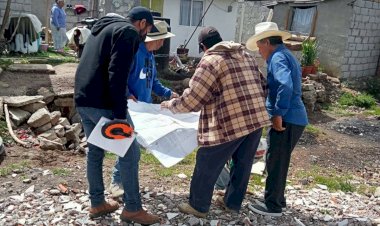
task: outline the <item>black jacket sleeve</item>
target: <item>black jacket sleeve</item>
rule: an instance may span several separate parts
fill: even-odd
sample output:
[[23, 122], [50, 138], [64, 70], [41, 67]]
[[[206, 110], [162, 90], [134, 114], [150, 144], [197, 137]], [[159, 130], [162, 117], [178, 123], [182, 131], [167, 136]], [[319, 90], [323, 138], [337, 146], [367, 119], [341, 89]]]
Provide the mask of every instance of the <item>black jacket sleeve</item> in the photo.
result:
[[108, 70], [109, 74], [110, 93], [113, 109], [114, 117], [118, 119], [126, 119], [127, 103], [126, 95], [127, 89], [127, 82], [128, 76], [132, 62], [133, 62], [134, 56], [138, 49], [139, 43], [139, 35], [134, 29], [127, 27], [122, 27], [115, 30], [112, 39], [113, 44], [111, 48], [111, 54], [109, 66]]

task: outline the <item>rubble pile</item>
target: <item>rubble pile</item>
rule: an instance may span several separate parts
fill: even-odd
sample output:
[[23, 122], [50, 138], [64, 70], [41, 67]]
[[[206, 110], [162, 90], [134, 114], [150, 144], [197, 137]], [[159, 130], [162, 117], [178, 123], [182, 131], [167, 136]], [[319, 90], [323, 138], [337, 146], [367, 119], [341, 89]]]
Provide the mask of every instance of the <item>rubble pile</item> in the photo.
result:
[[28, 142], [35, 146], [39, 146], [42, 150], [70, 150], [80, 152], [84, 152], [84, 148], [86, 147], [84, 135], [82, 132], [82, 126], [80, 122], [80, 118], [74, 107], [73, 93], [69, 92], [57, 94], [51, 92], [45, 88], [38, 89], [38, 96], [8, 96], [2, 97], [4, 104], [7, 104], [13, 130], [15, 130], [20, 140]]
[[315, 111], [320, 111], [323, 103], [331, 103], [338, 99], [340, 94], [341, 83], [338, 78], [330, 77], [326, 73], [322, 73], [318, 72], [317, 74], [309, 74], [307, 78], [303, 80], [302, 87], [302, 98], [308, 113], [311, 113]]

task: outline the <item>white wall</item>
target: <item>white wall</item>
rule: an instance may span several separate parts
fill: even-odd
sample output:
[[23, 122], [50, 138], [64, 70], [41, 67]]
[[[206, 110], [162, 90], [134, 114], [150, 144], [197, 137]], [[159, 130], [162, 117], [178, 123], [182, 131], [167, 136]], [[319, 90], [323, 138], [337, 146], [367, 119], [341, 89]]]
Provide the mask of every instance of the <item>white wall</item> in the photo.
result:
[[[203, 27], [200, 26], [195, 33], [187, 46], [189, 49], [189, 56], [196, 57], [200, 56], [198, 49], [198, 42], [197, 42], [199, 31], [205, 26], [212, 26], [216, 28], [219, 32], [224, 40], [235, 40], [236, 23], [237, 7], [237, 3], [235, 2], [232, 3], [232, 11], [227, 13], [227, 8], [232, 1], [230, 0], [214, 0], [213, 4], [208, 11], [204, 19]], [[176, 36], [171, 39], [171, 53], [176, 51], [177, 47], [184, 43], [186, 39], [187, 41], [194, 30], [196, 26], [187, 26], [179, 25], [180, 11], [180, 0], [165, 0], [164, 3], [163, 17], [171, 19], [171, 30]], [[210, 3], [210, 0], [204, 0], [204, 12]]]

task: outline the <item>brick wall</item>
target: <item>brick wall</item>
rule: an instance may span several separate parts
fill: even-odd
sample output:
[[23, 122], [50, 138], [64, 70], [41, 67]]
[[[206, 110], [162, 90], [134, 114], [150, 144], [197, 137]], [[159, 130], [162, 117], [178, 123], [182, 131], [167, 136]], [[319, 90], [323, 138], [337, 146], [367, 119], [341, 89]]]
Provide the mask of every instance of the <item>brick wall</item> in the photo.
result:
[[342, 80], [359, 80], [364, 81], [361, 77], [375, 76], [378, 64], [380, 52], [380, 0], [358, 0], [354, 2], [353, 9], [353, 14], [351, 18], [351, 24], [348, 33], [348, 38], [342, 66]]
[[[11, 15], [18, 15], [18, 13], [30, 13], [31, 11], [31, 0], [12, 0], [11, 7]], [[4, 16], [7, 0], [0, 0], [0, 24], [2, 24], [2, 21]]]

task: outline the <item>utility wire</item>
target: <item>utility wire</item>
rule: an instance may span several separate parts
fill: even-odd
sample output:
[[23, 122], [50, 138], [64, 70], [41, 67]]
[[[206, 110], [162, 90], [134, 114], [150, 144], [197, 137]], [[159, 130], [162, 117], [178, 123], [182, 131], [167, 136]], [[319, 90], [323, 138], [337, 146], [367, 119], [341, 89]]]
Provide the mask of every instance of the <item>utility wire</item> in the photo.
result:
[[185, 49], [186, 47], [190, 41], [197, 29], [200, 25], [204, 17], [208, 11], [214, 1], [215, 0], [211, 0], [210, 4], [209, 5], [204, 13], [201, 18], [198, 24], [191, 35], [189, 39], [184, 46]]

